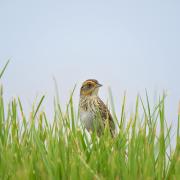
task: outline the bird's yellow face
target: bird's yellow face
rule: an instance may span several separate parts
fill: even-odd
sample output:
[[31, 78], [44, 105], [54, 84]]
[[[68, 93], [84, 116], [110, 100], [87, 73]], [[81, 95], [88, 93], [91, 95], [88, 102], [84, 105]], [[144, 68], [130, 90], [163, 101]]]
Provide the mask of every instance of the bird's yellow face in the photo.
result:
[[100, 84], [99, 83], [97, 80], [93, 79], [89, 79], [85, 81], [82, 85], [82, 86], [80, 90], [80, 95], [86, 96], [97, 95], [99, 90], [99, 87], [103, 86]]

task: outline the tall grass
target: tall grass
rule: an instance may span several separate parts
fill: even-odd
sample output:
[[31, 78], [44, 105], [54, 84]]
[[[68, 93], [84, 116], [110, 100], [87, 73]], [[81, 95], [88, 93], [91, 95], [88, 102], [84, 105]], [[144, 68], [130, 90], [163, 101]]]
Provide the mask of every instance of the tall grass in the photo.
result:
[[[126, 96], [125, 94], [121, 111], [121, 115], [119, 118], [113, 110], [113, 115], [117, 126], [118, 132], [116, 137], [112, 139], [109, 131], [105, 130], [104, 136], [98, 138], [95, 133], [90, 135], [79, 126], [79, 119], [73, 104], [73, 94], [71, 95], [65, 112], [63, 112], [59, 103], [58, 98], [55, 99], [54, 108], [54, 116], [53, 120], [47, 119], [46, 112], [40, 111], [44, 96], [40, 100], [29, 115], [24, 115], [23, 107], [20, 98], [14, 99], [7, 105], [4, 104], [3, 95], [3, 89], [1, 85], [0, 92], [0, 179], [180, 179], [180, 136], [179, 132], [180, 122], [180, 112], [177, 119], [178, 123], [176, 134], [176, 148], [171, 147], [171, 127], [167, 127], [165, 119], [165, 109], [164, 105], [165, 97], [162, 97], [154, 108], [151, 108], [147, 95], [146, 102], [137, 96], [136, 106], [133, 114], [128, 119], [125, 112]], [[140, 115], [139, 110], [141, 107], [143, 110], [143, 116]], [[0, 73], [1, 77], [5, 69]]]

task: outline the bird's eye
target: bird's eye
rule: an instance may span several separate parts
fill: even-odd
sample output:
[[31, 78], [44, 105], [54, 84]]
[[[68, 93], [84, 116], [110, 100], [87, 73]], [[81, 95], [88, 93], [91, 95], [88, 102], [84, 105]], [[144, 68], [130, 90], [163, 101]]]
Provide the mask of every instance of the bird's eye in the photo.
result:
[[87, 84], [87, 87], [90, 88], [92, 87], [92, 84]]
[[92, 88], [94, 86], [91, 84], [87, 84], [83, 86], [82, 85], [81, 90], [88, 90]]

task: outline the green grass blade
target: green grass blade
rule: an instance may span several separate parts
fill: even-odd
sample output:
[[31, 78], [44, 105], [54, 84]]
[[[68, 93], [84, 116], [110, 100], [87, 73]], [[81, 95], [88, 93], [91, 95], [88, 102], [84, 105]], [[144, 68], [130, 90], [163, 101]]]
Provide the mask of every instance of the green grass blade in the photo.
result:
[[9, 59], [3, 68], [0, 72], [0, 79], [1, 79], [10, 61]]
[[34, 120], [36, 116], [43, 101], [45, 97], [46, 96], [41, 96], [43, 97], [39, 100], [41, 101], [39, 102], [35, 112], [33, 116], [33, 118]]

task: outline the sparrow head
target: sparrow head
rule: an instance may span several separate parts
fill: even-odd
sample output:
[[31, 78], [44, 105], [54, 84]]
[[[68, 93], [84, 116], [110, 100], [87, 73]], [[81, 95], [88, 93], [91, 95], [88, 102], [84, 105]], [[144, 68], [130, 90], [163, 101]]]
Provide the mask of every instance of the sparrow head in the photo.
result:
[[98, 95], [99, 87], [103, 86], [100, 84], [99, 83], [97, 80], [93, 79], [89, 79], [87, 80], [83, 83], [81, 88], [80, 91], [80, 95], [83, 96], [91, 96], [95, 95], [96, 96]]

